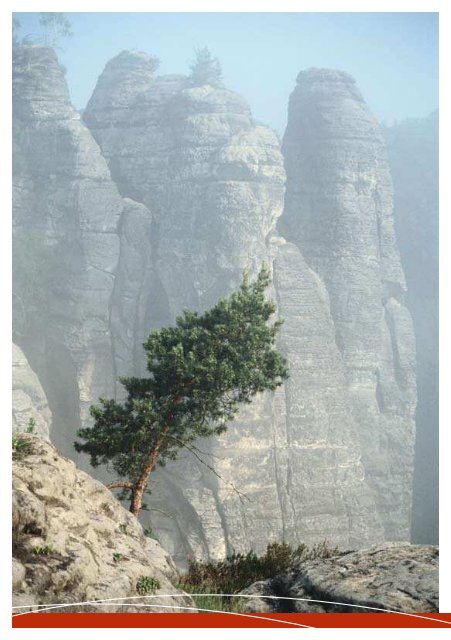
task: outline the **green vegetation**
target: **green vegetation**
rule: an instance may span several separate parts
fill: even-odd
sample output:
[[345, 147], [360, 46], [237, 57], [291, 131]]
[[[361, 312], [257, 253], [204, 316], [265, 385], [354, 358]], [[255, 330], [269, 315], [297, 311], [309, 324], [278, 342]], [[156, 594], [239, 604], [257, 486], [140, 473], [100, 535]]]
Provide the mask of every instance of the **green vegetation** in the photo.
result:
[[161, 63], [160, 59], [156, 56], [152, 55], [153, 56], [148, 56], [147, 60], [147, 64], [150, 69], [153, 73], [157, 71], [161, 64]]
[[161, 583], [157, 578], [150, 576], [141, 576], [138, 581], [136, 587], [137, 592], [141, 595], [154, 594], [157, 590], [161, 588]]
[[218, 435], [224, 432], [242, 403], [249, 403], [258, 392], [276, 389], [288, 375], [286, 359], [274, 348], [275, 338], [282, 321], [268, 322], [275, 311], [275, 302], [266, 299], [265, 292], [270, 283], [269, 271], [263, 267], [254, 282], [245, 275], [238, 291], [219, 301], [213, 308], [201, 315], [187, 310], [176, 320], [176, 326], [154, 330], [144, 344], [147, 357], [148, 378], [121, 378], [128, 393], [125, 403], [100, 398], [100, 406], [90, 407], [95, 426], [77, 431], [85, 443], [75, 442], [76, 451], [89, 453], [92, 466], [109, 463], [123, 480], [110, 483], [109, 488], [121, 489], [130, 501], [130, 511], [138, 517], [142, 506], [143, 496], [147, 489], [150, 476], [157, 464], [164, 465], [166, 461], [176, 459], [180, 449], [187, 448], [203, 463], [195, 443], [196, 438]]
[[21, 23], [19, 19], [16, 15], [13, 15], [12, 20], [12, 44], [13, 48], [18, 46], [20, 44], [19, 40], [19, 36], [18, 34], [20, 30], [22, 27]]
[[32, 434], [35, 431], [36, 421], [34, 417], [30, 417], [28, 423], [26, 430], [26, 433]]
[[53, 547], [50, 543], [49, 545], [41, 546], [37, 546], [33, 548], [33, 553], [36, 555], [48, 555], [53, 552]]
[[73, 35], [70, 21], [64, 13], [58, 12], [41, 12], [39, 15], [39, 24], [42, 30], [38, 33], [29, 33], [25, 35], [20, 39], [18, 34], [22, 29], [22, 25], [20, 20], [15, 14], [12, 19], [12, 40], [13, 48], [22, 44], [26, 45], [33, 44], [41, 44], [52, 47], [56, 49], [61, 49], [60, 42], [64, 39]]
[[119, 525], [119, 531], [122, 533], [126, 534], [127, 532], [127, 524], [123, 523]]
[[123, 557], [124, 556], [120, 553], [114, 553], [113, 555], [113, 559], [116, 563], [120, 561]]
[[31, 440], [21, 433], [15, 432], [12, 436], [12, 454], [13, 460], [20, 460], [33, 452], [33, 444]]
[[220, 85], [221, 85], [222, 75], [222, 70], [218, 58], [212, 56], [211, 51], [206, 47], [195, 49], [195, 57], [190, 66], [191, 72], [189, 78], [191, 85], [196, 86], [210, 85], [214, 87]]
[[41, 12], [40, 15], [39, 23], [44, 30], [44, 43], [53, 47], [56, 48], [62, 38], [72, 37], [73, 35], [70, 22], [64, 13], [56, 12]]
[[310, 548], [303, 544], [293, 549], [289, 544], [275, 542], [268, 545], [265, 553], [259, 557], [254, 551], [250, 551], [246, 554], [232, 553], [224, 561], [203, 563], [195, 560], [190, 560], [188, 570], [180, 582], [179, 587], [191, 594], [196, 604], [200, 608], [214, 609], [228, 611], [242, 611], [243, 601], [239, 598], [223, 596], [217, 597], [196, 594], [236, 594], [257, 581], [269, 579], [286, 572], [295, 564], [301, 561], [331, 557], [340, 553], [338, 548], [330, 547], [325, 541]]
[[26, 436], [26, 434], [33, 434], [35, 429], [36, 423], [36, 418], [30, 417], [28, 424], [26, 428], [25, 433], [19, 432], [13, 432], [12, 437], [12, 454], [13, 460], [20, 460], [33, 452], [33, 443], [31, 439]]

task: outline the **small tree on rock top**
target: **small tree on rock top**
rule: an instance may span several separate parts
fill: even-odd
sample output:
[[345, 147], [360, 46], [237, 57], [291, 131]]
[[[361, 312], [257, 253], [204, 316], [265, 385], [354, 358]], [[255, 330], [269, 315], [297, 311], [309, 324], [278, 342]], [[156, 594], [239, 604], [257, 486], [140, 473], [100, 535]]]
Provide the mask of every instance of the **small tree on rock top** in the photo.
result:
[[218, 58], [212, 56], [211, 51], [206, 47], [195, 49], [195, 57], [190, 66], [191, 72], [189, 77], [190, 81], [193, 86], [202, 86], [208, 84], [215, 87], [221, 85], [222, 77], [222, 70]]
[[71, 23], [64, 13], [56, 12], [41, 12], [40, 15], [39, 24], [44, 28], [44, 43], [56, 48], [61, 39], [68, 37], [72, 37]]
[[22, 27], [20, 20], [17, 16], [13, 14], [12, 21], [12, 46], [13, 48], [19, 46], [19, 38], [18, 34]]
[[130, 511], [138, 517], [151, 474], [157, 465], [176, 458], [180, 449], [191, 445], [196, 438], [222, 434], [236, 414], [241, 403], [251, 403], [253, 395], [266, 390], [275, 390], [288, 376], [287, 361], [273, 346], [282, 321], [268, 322], [275, 311], [275, 304], [264, 295], [270, 282], [269, 271], [263, 267], [257, 278], [252, 282], [245, 275], [239, 290], [222, 299], [212, 308], [203, 314], [187, 311], [177, 318], [175, 326], [154, 330], [144, 344], [149, 378], [121, 378], [129, 397], [122, 403], [112, 400], [100, 399], [100, 405], [90, 407], [95, 426], [82, 429], [77, 434], [85, 443], [75, 442], [75, 450], [89, 453], [93, 467], [110, 463], [121, 479], [110, 484], [109, 488], [121, 488], [130, 500]]

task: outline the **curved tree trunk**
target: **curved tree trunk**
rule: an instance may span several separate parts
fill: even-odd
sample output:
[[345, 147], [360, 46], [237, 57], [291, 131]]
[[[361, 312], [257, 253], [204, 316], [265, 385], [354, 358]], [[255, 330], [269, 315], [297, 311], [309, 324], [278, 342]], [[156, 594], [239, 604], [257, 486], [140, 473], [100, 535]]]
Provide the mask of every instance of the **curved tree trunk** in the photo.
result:
[[137, 517], [138, 517], [142, 507], [142, 499], [147, 486], [150, 475], [154, 469], [158, 460], [159, 452], [163, 441], [168, 431], [168, 426], [161, 433], [159, 438], [158, 438], [154, 447], [149, 451], [147, 461], [139, 477], [133, 486], [130, 508], [130, 512]]

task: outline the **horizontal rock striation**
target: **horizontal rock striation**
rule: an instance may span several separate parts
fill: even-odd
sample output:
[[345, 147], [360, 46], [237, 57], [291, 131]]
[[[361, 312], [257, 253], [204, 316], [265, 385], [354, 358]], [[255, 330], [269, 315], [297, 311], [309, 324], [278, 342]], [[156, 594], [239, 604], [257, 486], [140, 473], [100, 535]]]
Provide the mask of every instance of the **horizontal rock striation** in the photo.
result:
[[[374, 501], [366, 481], [358, 435], [359, 424], [353, 418], [351, 399], [347, 388], [345, 367], [335, 340], [335, 329], [327, 291], [315, 272], [311, 270], [295, 245], [289, 242], [278, 246], [274, 261], [274, 282], [279, 312], [284, 321], [280, 345], [290, 362], [290, 376], [285, 385], [284, 439], [279, 448], [279, 471], [278, 484], [285, 507], [284, 539], [312, 544], [322, 537], [344, 548], [357, 547], [383, 540], [384, 535]], [[279, 417], [279, 412], [275, 407], [274, 415]]]
[[410, 532], [416, 393], [415, 362], [415, 344], [411, 317], [405, 306], [405, 282], [395, 238], [393, 222], [392, 187], [385, 144], [377, 123], [366, 106], [353, 78], [343, 72], [324, 69], [310, 69], [299, 74], [296, 87], [290, 98], [288, 123], [283, 142], [287, 183], [284, 213], [279, 222], [281, 232], [299, 247], [308, 264], [319, 276], [327, 289], [337, 344], [342, 355], [353, 418], [356, 422], [366, 479], [370, 483], [388, 540], [409, 540]]

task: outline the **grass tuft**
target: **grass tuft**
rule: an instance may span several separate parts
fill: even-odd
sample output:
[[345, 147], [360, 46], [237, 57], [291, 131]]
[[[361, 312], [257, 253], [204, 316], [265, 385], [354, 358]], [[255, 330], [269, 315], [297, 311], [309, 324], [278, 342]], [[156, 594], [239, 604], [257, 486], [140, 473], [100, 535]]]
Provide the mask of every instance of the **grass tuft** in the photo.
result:
[[242, 599], [224, 596], [218, 597], [197, 594], [219, 593], [224, 594], [236, 594], [257, 581], [269, 579], [288, 571], [299, 561], [310, 560], [318, 558], [328, 558], [340, 553], [337, 547], [330, 547], [328, 543], [324, 541], [312, 547], [302, 544], [295, 548], [286, 543], [279, 543], [275, 542], [268, 544], [266, 551], [263, 555], [259, 556], [252, 550], [246, 554], [234, 553], [220, 561], [203, 563], [194, 559], [190, 559], [187, 573], [182, 576], [179, 587], [192, 595], [197, 607], [223, 611], [238, 612], [243, 611], [244, 603]]

